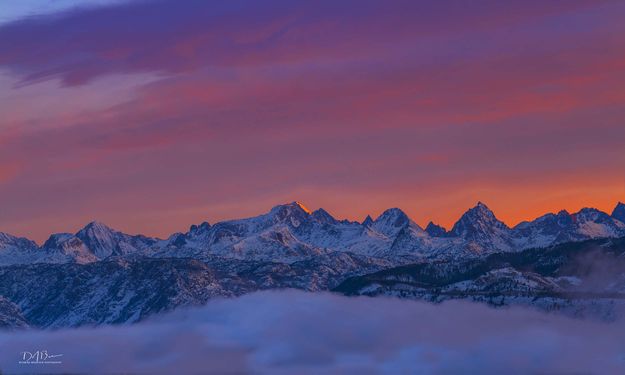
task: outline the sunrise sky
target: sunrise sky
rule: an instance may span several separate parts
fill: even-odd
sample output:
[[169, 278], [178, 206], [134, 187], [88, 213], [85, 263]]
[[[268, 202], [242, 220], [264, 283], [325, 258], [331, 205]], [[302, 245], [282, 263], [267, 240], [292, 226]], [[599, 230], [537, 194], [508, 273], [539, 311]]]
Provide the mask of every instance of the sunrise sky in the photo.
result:
[[625, 198], [625, 7], [624, 1], [294, 1], [213, 1], [191, 0], [149, 1], [85, 1], [3, 0], [0, 4], [0, 231], [43, 241], [51, 232], [74, 231], [94, 218], [126, 232], [160, 236], [187, 229], [189, 224], [258, 215], [276, 204], [299, 200], [312, 209], [323, 207], [339, 218], [362, 219], [391, 207], [401, 207], [420, 225], [432, 220], [448, 227], [467, 209], [481, 199], [509, 226], [551, 211], [592, 206], [608, 211]]

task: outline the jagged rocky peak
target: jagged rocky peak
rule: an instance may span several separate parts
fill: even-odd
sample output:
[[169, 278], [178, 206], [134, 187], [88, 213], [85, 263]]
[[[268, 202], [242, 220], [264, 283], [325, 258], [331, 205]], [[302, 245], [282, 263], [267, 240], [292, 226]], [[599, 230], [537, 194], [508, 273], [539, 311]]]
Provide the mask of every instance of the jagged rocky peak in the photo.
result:
[[199, 225], [195, 225], [195, 224], [190, 226], [189, 231], [191, 234], [195, 234], [204, 232], [210, 229], [211, 225], [208, 222], [204, 221]]
[[565, 210], [560, 210], [557, 214], [549, 213], [542, 216], [538, 218], [531, 222], [524, 222], [530, 225], [537, 226], [535, 225], [541, 226], [545, 229], [551, 229], [555, 227], [562, 228], [568, 228], [574, 224], [573, 217], [569, 212]]
[[386, 210], [376, 218], [375, 223], [382, 223], [391, 225], [395, 227], [400, 227], [406, 225], [410, 221], [409, 217], [399, 208], [391, 208]]
[[[167, 240], [167, 243], [174, 246], [178, 247], [182, 247], [186, 245], [187, 243], [187, 237], [182, 233], [173, 233]], [[197, 226], [193, 225], [192, 227], [196, 226], [196, 232], [193, 231], [193, 227], [189, 233], [193, 234], [197, 233]]]
[[603, 221], [610, 220], [610, 216], [606, 213], [594, 208], [587, 207], [582, 209], [573, 215], [574, 219], [578, 222], [599, 221]]
[[394, 237], [403, 229], [410, 226], [414, 227], [416, 229], [421, 230], [400, 208], [390, 208], [385, 211], [375, 219], [371, 227], [376, 231], [390, 237]]
[[370, 227], [374, 222], [370, 215], [367, 215], [367, 216], [363, 221], [361, 224], [366, 227]]
[[563, 209], [564, 210], [560, 210], [555, 216], [557, 216], [559, 218], [570, 218], [571, 216], [571, 215], [567, 210]]
[[17, 237], [6, 233], [0, 232], [0, 250], [6, 247], [14, 247], [26, 249], [33, 249], [37, 247], [37, 244], [33, 241], [26, 238], [21, 237]]
[[454, 225], [451, 231], [452, 234], [458, 236], [466, 236], [476, 232], [481, 233], [486, 233], [495, 229], [504, 230], [509, 229], [503, 222], [499, 221], [491, 210], [482, 202], [478, 202], [476, 206], [470, 209], [462, 215], [462, 216]]
[[624, 223], [625, 223], [625, 204], [621, 202], [618, 202], [612, 213], [612, 217]]
[[0, 243], [8, 243], [17, 240], [17, 237], [14, 236], [3, 232], [0, 232]]
[[330, 224], [335, 223], [337, 222], [335, 218], [325, 210], [322, 208], [318, 208], [320, 209], [315, 210], [311, 215], [314, 219], [323, 224]]
[[77, 244], [83, 244], [82, 240], [73, 234], [69, 233], [54, 233], [47, 239], [43, 245], [43, 249], [56, 249], [68, 244], [73, 241]]
[[85, 244], [98, 258], [102, 259], [111, 255], [117, 247], [119, 241], [117, 237], [118, 233], [101, 222], [93, 221], [76, 233], [76, 237], [80, 238]]
[[295, 226], [297, 226], [302, 222], [308, 219], [312, 212], [305, 206], [299, 202], [295, 201], [290, 203], [286, 204], [279, 205], [272, 208], [269, 215], [274, 217], [277, 221], [290, 223]]
[[106, 225], [98, 221], [92, 221], [79, 231], [76, 234], [77, 237], [95, 236], [99, 237], [111, 235], [117, 232]]
[[47, 256], [56, 256], [60, 255], [65, 257], [66, 261], [74, 262], [82, 264], [98, 261], [98, 259], [92, 251], [86, 245], [82, 240], [73, 234], [69, 233], [58, 233], [50, 236], [48, 240], [44, 244], [42, 248]]
[[87, 243], [94, 241], [96, 241], [101, 244], [107, 243], [114, 237], [117, 232], [106, 225], [100, 222], [96, 221], [92, 221], [79, 231], [75, 235], [82, 240]]
[[435, 237], [445, 237], [447, 234], [447, 230], [443, 227], [436, 224], [431, 221], [430, 221], [426, 227], [425, 230], [430, 236]]

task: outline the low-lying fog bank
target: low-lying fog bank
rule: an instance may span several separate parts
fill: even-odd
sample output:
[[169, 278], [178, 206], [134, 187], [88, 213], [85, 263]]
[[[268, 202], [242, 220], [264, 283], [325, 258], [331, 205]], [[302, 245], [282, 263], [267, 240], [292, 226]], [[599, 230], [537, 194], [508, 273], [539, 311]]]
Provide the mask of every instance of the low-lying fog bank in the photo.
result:
[[[211, 300], [205, 307], [178, 311], [135, 325], [50, 331], [20, 331], [0, 333], [0, 370], [9, 373], [144, 373], [148, 374], [265, 373], [277, 374], [338, 373], [426, 373], [444, 374], [467, 373], [507, 374], [546, 373], [625, 373], [625, 319], [610, 323], [578, 320], [517, 308], [495, 310], [484, 305], [455, 301], [435, 305], [422, 302], [387, 298], [347, 297], [326, 293], [309, 293], [287, 290], [254, 293], [234, 299]], [[48, 355], [63, 355], [47, 360], [58, 364], [20, 364], [24, 352], [47, 351]]]

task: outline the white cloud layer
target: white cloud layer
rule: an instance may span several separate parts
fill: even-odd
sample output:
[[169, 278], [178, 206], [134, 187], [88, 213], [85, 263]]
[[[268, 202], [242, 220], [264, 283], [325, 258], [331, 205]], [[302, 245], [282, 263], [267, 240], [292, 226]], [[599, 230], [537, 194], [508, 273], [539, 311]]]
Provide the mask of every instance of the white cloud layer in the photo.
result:
[[[464, 302], [449, 302], [438, 305], [405, 300], [381, 298], [351, 298], [330, 294], [315, 294], [296, 291], [271, 291], [251, 294], [236, 299], [214, 300], [204, 307], [177, 311], [137, 325], [50, 331], [7, 332], [0, 334], [0, 369], [8, 373], [99, 373], [194, 374], [227, 373], [314, 374], [324, 373], [359, 374], [443, 374], [476, 373], [484, 374], [571, 373], [625, 374], [625, 323], [622, 319], [611, 323], [583, 321], [521, 309], [494, 310], [486, 306]], [[61, 365], [18, 365], [21, 351], [47, 350], [49, 354], [63, 354]]]
[[127, 0], [2, 0], [1, 5], [2, 9], [0, 13], [0, 24], [17, 20], [22, 18], [35, 16], [45, 14], [61, 12], [77, 7], [98, 6], [108, 5], [122, 2]]

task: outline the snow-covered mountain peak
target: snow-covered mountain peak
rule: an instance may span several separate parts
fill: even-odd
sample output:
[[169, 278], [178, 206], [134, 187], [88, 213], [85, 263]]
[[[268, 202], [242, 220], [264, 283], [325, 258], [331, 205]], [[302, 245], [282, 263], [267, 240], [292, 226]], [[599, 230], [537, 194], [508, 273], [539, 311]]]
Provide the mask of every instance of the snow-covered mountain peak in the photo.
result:
[[476, 205], [465, 213], [465, 215], [468, 214], [477, 217], [492, 219], [496, 219], [494, 214], [493, 212], [487, 205], [480, 201], [478, 201]]
[[427, 224], [425, 230], [430, 236], [435, 237], [443, 237], [447, 235], [447, 232], [445, 228], [436, 224], [431, 221]]
[[621, 202], [618, 202], [612, 213], [612, 217], [624, 223], [625, 223], [625, 204]]
[[19, 237], [14, 236], [6, 233], [0, 232], [0, 250], [7, 248], [12, 248], [33, 249], [37, 248], [37, 244], [35, 242], [25, 238]]
[[424, 231], [399, 208], [392, 208], [385, 211], [374, 220], [368, 215], [362, 223], [336, 219], [322, 207], [312, 212], [297, 201], [277, 206], [262, 215], [219, 222], [212, 225], [206, 222], [190, 227], [189, 232], [172, 235], [165, 241], [138, 235], [130, 235], [114, 230], [99, 222], [92, 222], [75, 234], [61, 233], [54, 235], [40, 248], [32, 241], [0, 233], [0, 264], [11, 264], [45, 262], [88, 262], [106, 259], [112, 256], [133, 256], [206, 257], [210, 256], [231, 257], [252, 260], [277, 260], [287, 262], [300, 260], [307, 256], [329, 252], [350, 252], [361, 255], [389, 258], [408, 255], [437, 259], [484, 255], [494, 252], [516, 251], [533, 247], [544, 247], [559, 243], [589, 239], [625, 236], [625, 223], [616, 219], [625, 206], [620, 202], [612, 216], [590, 207], [573, 214], [563, 211], [544, 215], [532, 221], [526, 221], [510, 229], [482, 202], [465, 212], [450, 231], [430, 221]]
[[314, 211], [311, 215], [314, 219], [323, 224], [333, 224], [337, 222], [337, 220], [330, 214], [325, 210], [322, 208], [317, 209], [319, 210]]
[[6, 243], [14, 241], [16, 238], [16, 237], [7, 233], [1, 232], [0, 233], [0, 243]]
[[190, 234], [194, 235], [196, 234], [205, 232], [210, 229], [211, 225], [207, 222], [205, 221], [200, 224], [201, 225], [196, 225], [194, 224], [190, 226], [189, 231]]
[[486, 205], [479, 201], [478, 204], [464, 213], [460, 219], [455, 223], [451, 231], [454, 235], [463, 236], [470, 232], [478, 231], [481, 232], [488, 232], [493, 229], [509, 229], [504, 223], [498, 220], [494, 214]]
[[513, 247], [511, 240], [512, 232], [510, 228], [502, 222], [498, 220], [492, 211], [482, 202], [478, 202], [478, 204], [464, 213], [460, 219], [456, 222], [450, 232], [452, 236], [460, 237], [466, 241], [468, 247], [472, 252], [481, 253], [486, 250], [493, 251], [497, 249], [500, 251], [507, 251]]
[[297, 211], [302, 211], [307, 214], [313, 214], [311, 213], [313, 212], [300, 202], [298, 201], [294, 201], [292, 202], [275, 206], [271, 209], [271, 212], [284, 211], [282, 210]]
[[143, 251], [156, 242], [156, 239], [151, 238], [141, 235], [129, 235], [115, 230], [99, 222], [95, 221], [90, 223], [75, 234], [98, 259], [104, 259], [112, 255], [121, 255]]
[[87, 232], [87, 231], [104, 233], [107, 232], [115, 232], [115, 231], [102, 222], [96, 221], [94, 220], [86, 225], [86, 226], [79, 231], [80, 232]]
[[388, 237], [395, 237], [400, 230], [410, 225], [416, 227], [417, 227], [405, 213], [400, 208], [391, 208], [386, 210], [376, 218], [371, 227], [378, 232], [383, 234]]
[[86, 245], [98, 258], [102, 259], [111, 255], [116, 247], [118, 241], [116, 239], [116, 232], [104, 224], [96, 221], [93, 221], [76, 233], [76, 237], [82, 240]]
[[82, 240], [73, 234], [69, 233], [55, 233], [57, 234], [52, 234], [42, 247], [43, 253], [40, 255], [52, 262], [74, 262], [82, 264], [94, 262], [98, 260], [96, 256], [87, 246]]
[[77, 237], [74, 234], [70, 233], [57, 233], [50, 235], [50, 237], [45, 242], [43, 245], [44, 249], [45, 248], [51, 247], [68, 240], [68, 239]]
[[98, 221], [92, 221], [83, 228], [76, 233], [76, 237], [83, 239], [84, 238], [91, 238], [89, 239], [104, 241], [114, 235], [116, 231], [110, 228], [105, 224]]
[[279, 205], [272, 208], [268, 215], [272, 218], [274, 222], [282, 223], [286, 223], [291, 225], [296, 228], [309, 218], [312, 212], [302, 204], [299, 202], [295, 201], [290, 203], [286, 204]]
[[363, 220], [362, 225], [365, 227], [369, 227], [374, 224], [372, 223], [374, 222], [370, 215], [366, 215], [368, 216]]
[[578, 222], [595, 221], [600, 219], [604, 220], [609, 218], [609, 215], [599, 210], [594, 208], [589, 208], [587, 207], [582, 209], [573, 215], [574, 219]]
[[579, 233], [589, 237], [616, 237], [625, 234], [625, 223], [622, 222], [614, 218], [606, 213], [594, 208], [584, 208], [572, 215], [574, 221]]
[[381, 213], [374, 221], [377, 224], [383, 223], [398, 227], [407, 224], [410, 220], [408, 216], [399, 208], [390, 208]]

